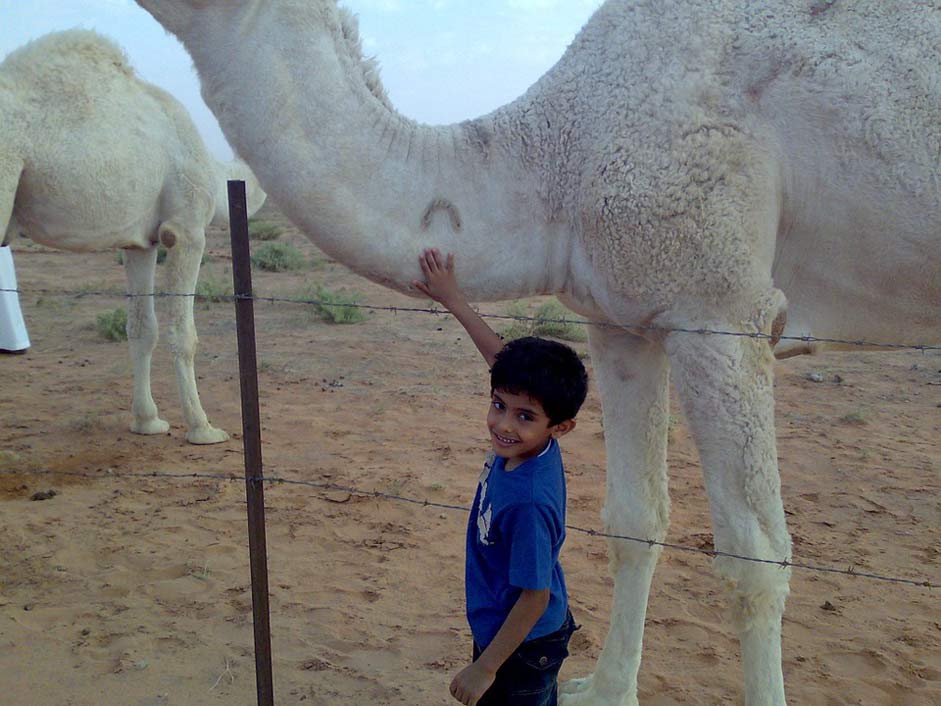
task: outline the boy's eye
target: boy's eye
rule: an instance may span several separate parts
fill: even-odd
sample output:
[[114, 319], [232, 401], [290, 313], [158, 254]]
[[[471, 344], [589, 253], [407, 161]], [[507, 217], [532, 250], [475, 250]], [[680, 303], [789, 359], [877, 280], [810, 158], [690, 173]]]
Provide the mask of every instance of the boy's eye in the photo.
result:
[[495, 409], [502, 410], [504, 409], [504, 405], [501, 401], [497, 400], [493, 400], [492, 405]]
[[519, 416], [519, 420], [529, 422], [534, 421], [534, 417], [532, 415], [525, 413], [521, 413]]

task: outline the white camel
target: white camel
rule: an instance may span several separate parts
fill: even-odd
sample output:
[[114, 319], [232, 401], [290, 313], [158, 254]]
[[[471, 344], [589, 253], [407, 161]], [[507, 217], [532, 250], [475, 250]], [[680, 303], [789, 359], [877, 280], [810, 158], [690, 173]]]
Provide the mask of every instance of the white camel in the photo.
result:
[[[362, 60], [354, 21], [331, 0], [136, 0], [187, 47], [201, 78], [203, 94], [229, 139], [288, 215], [326, 252], [370, 279], [405, 292], [416, 277], [418, 251], [431, 246], [457, 253], [462, 287], [473, 300], [492, 300], [553, 293], [597, 322], [658, 327], [654, 329], [591, 328], [590, 343], [595, 378], [604, 406], [608, 466], [605, 520], [608, 532], [663, 540], [669, 519], [666, 460], [670, 370], [700, 453], [719, 551], [779, 561], [792, 556], [780, 491], [774, 432], [772, 349], [767, 338], [670, 332], [702, 328], [763, 335], [811, 336], [882, 341], [938, 341], [941, 327], [941, 137], [937, 50], [941, 43], [941, 8], [935, 1], [609, 0], [596, 12], [555, 67], [515, 102], [477, 119], [442, 127], [420, 125], [394, 112], [378, 84], [374, 64]], [[615, 583], [611, 630], [593, 676], [569, 685], [565, 705], [635, 706], [646, 603], [659, 548], [615, 540], [609, 547]], [[741, 645], [747, 706], [785, 705], [779, 633], [790, 574], [780, 567], [719, 557], [714, 567], [726, 581]], [[781, 341], [782, 354], [820, 350], [825, 345]]]
[[[153, 294], [158, 241], [170, 248], [166, 268], [166, 291], [183, 294], [194, 293], [208, 224], [228, 225], [226, 179], [245, 179], [250, 213], [260, 207], [266, 198], [247, 166], [239, 160], [226, 164], [213, 160], [185, 109], [166, 92], [137, 78], [120, 47], [91, 31], [73, 30], [44, 36], [12, 52], [0, 65], [0, 230], [6, 242], [15, 231], [49, 247], [78, 252], [123, 249], [129, 294], [127, 330], [134, 377], [132, 432], [156, 435], [167, 431], [170, 425], [160, 418], [151, 393], [150, 368], [158, 331]], [[191, 296], [169, 297], [170, 319], [169, 338], [189, 441], [198, 444], [220, 443], [229, 437], [224, 431], [211, 427], [199, 400], [193, 366], [197, 341]]]

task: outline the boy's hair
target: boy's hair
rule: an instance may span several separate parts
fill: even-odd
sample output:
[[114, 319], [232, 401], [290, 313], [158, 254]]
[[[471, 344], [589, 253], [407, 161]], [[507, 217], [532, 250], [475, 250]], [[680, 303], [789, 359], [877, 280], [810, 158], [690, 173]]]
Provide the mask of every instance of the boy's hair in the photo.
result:
[[536, 337], [523, 337], [509, 342], [497, 354], [491, 370], [491, 391], [504, 390], [512, 394], [526, 394], [541, 404], [552, 425], [574, 418], [587, 396], [588, 378], [585, 368], [575, 351], [566, 345], [553, 341]]

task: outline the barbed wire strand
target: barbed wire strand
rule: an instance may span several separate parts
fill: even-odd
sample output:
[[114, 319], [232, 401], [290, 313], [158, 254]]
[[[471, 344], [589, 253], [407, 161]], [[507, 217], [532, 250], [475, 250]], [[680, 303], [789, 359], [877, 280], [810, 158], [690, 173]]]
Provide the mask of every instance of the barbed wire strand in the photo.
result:
[[[784, 568], [793, 568], [822, 573], [830, 573], [931, 589], [941, 588], [941, 584], [925, 579], [909, 579], [859, 571], [851, 566], [845, 569], [784, 560], [763, 559], [714, 549], [707, 549], [627, 535], [610, 533], [566, 524], [567, 529], [594, 537], [627, 541], [674, 550], [705, 555], [714, 558], [721, 557], [756, 563], [775, 565]], [[398, 494], [357, 488], [324, 481], [308, 481], [275, 476], [249, 477], [250, 482], [277, 485], [294, 485], [347, 493], [351, 495], [397, 501], [431, 508], [469, 512], [469, 507], [410, 497]], [[186, 472], [174, 473], [153, 471], [133, 472], [120, 472], [106, 471], [95, 473], [80, 471], [48, 470], [41, 469], [31, 470], [0, 469], [0, 475], [61, 475], [97, 480], [116, 478], [137, 478], [192, 479], [234, 481], [246, 481], [245, 476], [234, 473], [214, 473]]]
[[[635, 331], [708, 335], [720, 335], [768, 340], [798, 341], [808, 343], [826, 343], [873, 348], [922, 351], [941, 351], [941, 347], [927, 344], [890, 343], [856, 339], [842, 339], [807, 335], [801, 336], [774, 336], [760, 332], [730, 331], [706, 328], [669, 327], [641, 324], [619, 324], [586, 320], [581, 318], [549, 318], [477, 312], [483, 318], [524, 322], [566, 324]], [[0, 292], [81, 297], [96, 296], [115, 298], [132, 298], [151, 297], [158, 298], [191, 297], [198, 301], [217, 302], [243, 300], [268, 303], [278, 303], [375, 311], [422, 313], [437, 315], [450, 315], [449, 311], [436, 308], [390, 306], [283, 297], [250, 295], [157, 292], [134, 294], [112, 290], [67, 290], [0, 288]]]

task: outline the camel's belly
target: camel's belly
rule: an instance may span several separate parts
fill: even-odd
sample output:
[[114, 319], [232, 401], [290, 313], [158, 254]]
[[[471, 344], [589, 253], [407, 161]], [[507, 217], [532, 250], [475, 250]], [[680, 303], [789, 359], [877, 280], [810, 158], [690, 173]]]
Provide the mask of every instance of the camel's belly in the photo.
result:
[[63, 155], [57, 164], [33, 159], [22, 175], [14, 207], [14, 216], [22, 233], [34, 240], [51, 247], [79, 251], [89, 251], [128, 247], [146, 247], [150, 236], [158, 226], [157, 211], [163, 179], [134, 170], [122, 169], [127, 157], [109, 159], [108, 155], [85, 155], [84, 160], [97, 160], [96, 170], [90, 170], [79, 154], [71, 158]]
[[869, 224], [832, 205], [830, 210], [821, 205], [816, 213], [817, 219], [798, 221], [779, 247], [774, 273], [774, 283], [783, 290], [788, 300], [788, 322], [784, 336], [803, 336], [907, 344], [917, 343], [936, 345], [941, 339], [941, 232], [910, 231], [902, 224], [884, 220], [879, 224]]
[[91, 218], [79, 208], [71, 209], [60, 203], [51, 204], [31, 202], [14, 210], [14, 217], [19, 233], [41, 244], [58, 249], [81, 252], [96, 251], [134, 247], [150, 247], [151, 235], [156, 232], [158, 224], [154, 215], [145, 212], [143, 219], [140, 214], [109, 212], [106, 218]]

